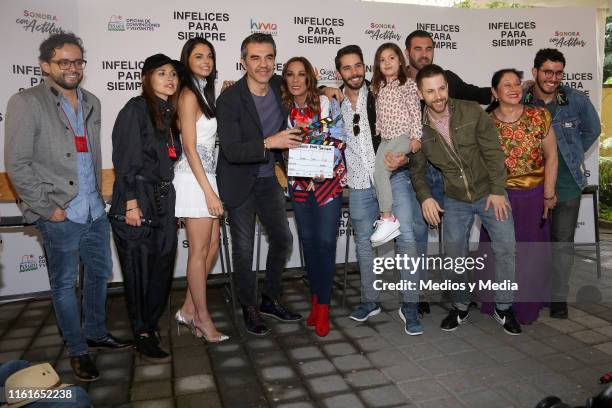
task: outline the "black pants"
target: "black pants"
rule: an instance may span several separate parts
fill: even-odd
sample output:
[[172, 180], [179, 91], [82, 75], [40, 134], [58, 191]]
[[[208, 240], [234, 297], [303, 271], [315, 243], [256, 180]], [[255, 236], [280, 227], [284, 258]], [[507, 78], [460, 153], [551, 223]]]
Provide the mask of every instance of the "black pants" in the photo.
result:
[[111, 222], [116, 247], [122, 270], [126, 300], [133, 331], [135, 336], [144, 333], [151, 333], [157, 329], [157, 325], [165, 307], [171, 286], [177, 247], [177, 224], [174, 215], [174, 192], [172, 188], [171, 197], [167, 197], [162, 203], [165, 211], [163, 215], [159, 217], [155, 227], [144, 226], [132, 227], [121, 221], [115, 220]]
[[567, 201], [557, 203], [556, 207], [552, 210], [551, 231], [551, 240], [553, 244], [553, 281], [552, 302], [566, 302], [569, 291], [569, 281], [574, 261], [574, 236], [577, 224], [581, 199], [581, 196]]
[[246, 201], [237, 207], [229, 207], [228, 211], [232, 248], [232, 259], [237, 281], [239, 302], [245, 306], [253, 306], [257, 304], [257, 294], [255, 293], [256, 275], [252, 268], [253, 262], [255, 219], [256, 213], [265, 229], [269, 243], [266, 265], [266, 278], [263, 293], [270, 298], [277, 299], [281, 297], [281, 276], [291, 251], [292, 245], [292, 235], [288, 225], [284, 194], [275, 177], [258, 178]]

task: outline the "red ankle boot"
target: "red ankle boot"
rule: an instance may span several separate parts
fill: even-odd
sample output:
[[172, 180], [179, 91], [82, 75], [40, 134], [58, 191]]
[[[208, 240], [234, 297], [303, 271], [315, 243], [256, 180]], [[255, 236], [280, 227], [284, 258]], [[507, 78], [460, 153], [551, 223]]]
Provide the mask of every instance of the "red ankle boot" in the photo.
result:
[[324, 337], [328, 334], [330, 330], [329, 315], [329, 305], [325, 304], [318, 304], [317, 317], [315, 329], [316, 334], [320, 337]]
[[317, 317], [318, 310], [317, 295], [312, 295], [311, 300], [311, 311], [307, 319], [307, 325], [312, 327], [316, 325]]

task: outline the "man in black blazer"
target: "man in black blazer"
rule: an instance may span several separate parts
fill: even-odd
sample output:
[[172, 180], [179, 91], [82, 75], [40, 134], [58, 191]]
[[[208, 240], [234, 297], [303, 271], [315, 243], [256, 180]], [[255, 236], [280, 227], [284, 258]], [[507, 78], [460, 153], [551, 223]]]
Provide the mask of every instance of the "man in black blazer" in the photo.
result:
[[[281, 103], [280, 88], [282, 78], [274, 74], [276, 49], [273, 38], [266, 34], [256, 33], [249, 36], [241, 43], [241, 61], [247, 72], [242, 78], [220, 95], [217, 104], [217, 114], [220, 151], [217, 168], [217, 177], [220, 196], [228, 211], [232, 245], [232, 257], [237, 279], [239, 300], [242, 305], [246, 331], [256, 335], [266, 335], [269, 331], [259, 313], [286, 322], [298, 322], [302, 316], [287, 311], [279, 301], [281, 294], [281, 275], [291, 251], [292, 237], [287, 220], [284, 194], [275, 176], [274, 163], [282, 159], [280, 150], [299, 146], [302, 139], [299, 129], [287, 129], [287, 112]], [[266, 264], [266, 278], [259, 310], [257, 309], [256, 276], [252, 270], [254, 238], [254, 221], [257, 213], [268, 235], [269, 247]]]

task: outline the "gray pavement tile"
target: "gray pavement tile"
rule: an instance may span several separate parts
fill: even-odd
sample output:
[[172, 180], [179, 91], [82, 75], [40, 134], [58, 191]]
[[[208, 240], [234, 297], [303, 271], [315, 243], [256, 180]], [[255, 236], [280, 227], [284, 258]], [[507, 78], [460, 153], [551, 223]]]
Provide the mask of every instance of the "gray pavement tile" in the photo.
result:
[[195, 394], [181, 395], [176, 397], [176, 408], [199, 408], [203, 407], [210, 408], [222, 408], [223, 406], [220, 399], [218, 394], [215, 392], [208, 392], [204, 393], [199, 393]]
[[537, 387], [543, 391], [543, 395], [553, 395], [562, 398], [575, 392], [581, 390], [582, 387], [562, 374], [555, 375], [539, 375], [530, 379]]
[[32, 337], [28, 337], [24, 338], [18, 338], [4, 339], [0, 341], [0, 348], [3, 352], [10, 351], [20, 351], [24, 350], [29, 346], [32, 341]]
[[[283, 336], [275, 339], [284, 349], [289, 349], [306, 346], [311, 346], [319, 341], [313, 341], [313, 338], [310, 336]], [[327, 337], [336, 335], [337, 331], [331, 332], [331, 330]], [[273, 347], [277, 347], [276, 345]]]
[[365, 356], [371, 361], [374, 366], [379, 368], [384, 367], [395, 365], [408, 360], [408, 359], [403, 353], [396, 349], [388, 349], [390, 350], [385, 350], [369, 353]]
[[262, 378], [266, 381], [290, 381], [296, 379], [296, 374], [292, 367], [288, 365], [282, 366], [274, 366], [262, 368], [260, 372], [261, 372]]
[[442, 356], [444, 357], [440, 357], [419, 361], [418, 364], [432, 375], [435, 376], [464, 370], [465, 368], [460, 366], [457, 362], [448, 358], [447, 356]]
[[594, 347], [599, 350], [610, 355], [612, 355], [612, 342], [608, 342], [600, 344], [599, 344], [595, 346]]
[[[506, 344], [503, 340], [495, 336], [492, 336], [491, 334], [480, 331], [481, 333], [480, 335], [460, 337], [464, 340], [478, 350], [485, 350], [493, 348], [505, 346]], [[464, 330], [462, 326], [461, 330], [457, 330], [457, 336], [459, 333], [459, 331]]]
[[443, 356], [442, 352], [433, 345], [433, 343], [424, 343], [420, 344], [411, 345], [399, 348], [398, 349], [412, 361], [419, 361], [427, 359], [439, 357]]
[[340, 356], [352, 354], [356, 353], [358, 351], [349, 343], [344, 342], [340, 343], [336, 343], [326, 344], [322, 347], [325, 353], [331, 357], [336, 356]]
[[313, 376], [317, 376], [329, 374], [336, 372], [335, 367], [327, 360], [315, 360], [301, 363], [297, 366], [303, 376], [308, 377]]
[[405, 404], [409, 402], [405, 395], [398, 389], [396, 385], [389, 385], [380, 387], [372, 388], [358, 392], [368, 407], [382, 407], [395, 406], [399, 404]]
[[216, 364], [215, 369], [223, 371], [235, 370], [243, 368], [248, 366], [248, 362], [246, 357], [241, 352], [238, 356], [232, 357], [227, 358], [217, 361], [217, 366]]
[[98, 406], [112, 401], [114, 405], [118, 405], [129, 402], [129, 382], [126, 382], [118, 384], [105, 384], [97, 382], [91, 384], [87, 390], [87, 394], [89, 395], [92, 405]]
[[401, 392], [411, 401], [416, 402], [420, 402], [435, 399], [439, 399], [442, 397], [449, 397], [450, 395], [447, 390], [443, 387], [434, 379], [429, 378], [415, 381], [404, 382], [397, 385]]
[[465, 341], [461, 339], [456, 337], [445, 339], [432, 343], [432, 345], [445, 355], [448, 355], [460, 353], [468, 351], [475, 351], [475, 348]]
[[480, 370], [472, 370], [474, 371], [457, 374], [447, 374], [436, 377], [436, 380], [451, 392], [457, 395], [485, 388], [489, 388], [490, 384], [486, 380], [492, 376], [492, 374], [484, 373], [481, 374]]
[[301, 401], [297, 402], [295, 402], [281, 403], [274, 406], [277, 408], [316, 408], [318, 405], [310, 401]]
[[96, 359], [96, 366], [100, 368], [123, 367], [132, 365], [134, 358], [134, 352], [130, 349], [126, 349], [110, 352], [102, 352], [97, 354]]
[[330, 375], [321, 377], [309, 379], [307, 382], [311, 389], [313, 394], [317, 396], [321, 396], [326, 394], [342, 392], [348, 390], [349, 388], [344, 379], [339, 375]]
[[523, 326], [523, 333], [535, 339], [543, 339], [551, 337], [558, 336], [562, 334], [562, 332], [542, 323], [537, 322], [531, 325]]
[[501, 364], [502, 367], [506, 367], [510, 368], [513, 372], [524, 377], [532, 377], [541, 374], [551, 373], [553, 371], [542, 363], [534, 359], [523, 359], [521, 360], [517, 360], [506, 363]]
[[378, 337], [379, 335], [375, 330], [370, 327], [361, 325], [363, 326], [354, 327], [350, 328], [344, 330], [344, 332], [349, 338], [356, 339], [366, 338], [374, 336]]
[[597, 344], [604, 343], [609, 341], [609, 337], [593, 329], [571, 333], [570, 335], [576, 339], [586, 344], [592, 345]]
[[[278, 335], [300, 335], [306, 332], [305, 328], [300, 324], [294, 324], [296, 323], [291, 324], [287, 323], [283, 324], [279, 323], [280, 324], [273, 324], [269, 326], [273, 332]], [[332, 331], [334, 328], [332, 325]]]
[[147, 400], [151, 400], [167, 398], [172, 396], [172, 384], [170, 380], [159, 380], [161, 381], [142, 382], [134, 383], [131, 388], [131, 401]]
[[261, 351], [251, 355], [251, 358], [254, 364], [259, 367], [264, 367], [284, 365], [289, 366], [290, 362], [288, 358], [282, 354], [277, 351], [273, 352], [267, 351]]
[[353, 394], [342, 394], [327, 398], [322, 401], [322, 406], [329, 408], [353, 408], [364, 407], [363, 403]]
[[535, 357], [539, 358], [547, 355], [556, 354], [558, 351], [547, 344], [547, 339], [541, 340], [530, 340], [520, 343], [512, 345], [517, 349], [526, 355], [530, 357]]
[[225, 394], [227, 389], [232, 389], [236, 390], [242, 388], [259, 388], [259, 380], [255, 372], [251, 369], [245, 369], [232, 372], [222, 373], [215, 373], [215, 377], [217, 381], [219, 389]]
[[130, 406], [133, 408], [174, 408], [174, 400], [171, 398], [165, 398], [161, 399], [157, 399], [144, 401], [136, 401], [132, 402]]
[[1, 362], [5, 362], [11, 360], [21, 359], [23, 352], [22, 350], [16, 350], [12, 351], [4, 352], [0, 353], [0, 360]]
[[582, 316], [570, 316], [570, 320], [573, 320], [578, 323], [586, 327], [591, 328], [595, 328], [607, 326], [611, 325], [608, 321], [592, 315], [587, 314]]
[[199, 338], [194, 335], [192, 335], [188, 328], [182, 325], [180, 329], [181, 331], [181, 335], [172, 337], [172, 348], [186, 347], [199, 346], [203, 346], [203, 339]]
[[174, 377], [183, 377], [200, 374], [211, 374], [211, 367], [209, 359], [206, 355], [197, 355], [190, 358], [184, 355], [177, 356], [177, 351], [183, 349], [175, 349], [173, 352], [173, 357]]
[[33, 348], [40, 348], [54, 346], [58, 346], [63, 345], [63, 339], [58, 335], [53, 335], [43, 336], [37, 335], [34, 341], [30, 347]]
[[197, 375], [179, 378], [176, 379], [174, 383], [174, 390], [176, 395], [182, 395], [189, 394], [206, 392], [211, 391], [215, 391], [216, 389], [213, 376], [211, 375], [201, 374], [203, 375]]
[[546, 339], [546, 344], [562, 352], [566, 352], [577, 349], [584, 348], [586, 344], [568, 335], [561, 335], [553, 337]]
[[496, 386], [495, 390], [504, 396], [510, 401], [519, 406], [526, 406], [533, 407], [543, 398], [542, 391], [530, 382], [524, 381], [518, 381]]
[[301, 400], [308, 399], [308, 392], [301, 383], [293, 382], [295, 383], [285, 383], [265, 384], [265, 390], [268, 395], [269, 400], [274, 403], [285, 402], [293, 400]]
[[573, 350], [567, 353], [570, 356], [586, 364], [591, 365], [601, 364], [608, 363], [612, 363], [612, 356], [596, 348], [592, 347], [588, 347], [581, 349]]
[[460, 368], [470, 369], [473, 368], [480, 368], [494, 365], [499, 364], [495, 360], [481, 352], [477, 351], [470, 351], [457, 354], [449, 355], [447, 358], [452, 361]]
[[[24, 327], [17, 329], [11, 329], [6, 332], [5, 333], [2, 338], [4, 340], [16, 338], [30, 338], [39, 330], [35, 327]], [[56, 332], [57, 334], [57, 329]]]
[[244, 345], [249, 349], [254, 350], [274, 349], [278, 346], [276, 342], [269, 338], [250, 338], [245, 341]]
[[430, 377], [430, 374], [425, 370], [416, 364], [412, 362], [407, 361], [396, 365], [386, 367], [381, 370], [389, 379], [396, 383], [407, 381], [411, 381]]
[[53, 347], [49, 347], [34, 349], [29, 349], [24, 353], [23, 358], [24, 359], [31, 362], [54, 362], [58, 357], [64, 346], [55, 346]]
[[514, 408], [513, 403], [508, 400], [500, 393], [491, 389], [486, 389], [460, 395], [459, 400], [468, 407], [473, 408], [489, 408], [493, 407], [498, 408]]
[[554, 329], [566, 334], [569, 333], [585, 330], [587, 327], [568, 319], [556, 319], [549, 321], [543, 323], [547, 325]]
[[389, 384], [390, 382], [386, 376], [382, 374], [379, 370], [373, 369], [372, 370], [368, 370], [349, 373], [345, 377], [348, 384], [355, 388], [366, 388], [383, 385]]
[[446, 397], [448, 398], [437, 399], [429, 401], [422, 402], [418, 404], [419, 408], [459, 408], [464, 406], [459, 400], [453, 397]]
[[110, 384], [119, 383], [128, 384], [132, 378], [131, 367], [127, 365], [126, 367], [116, 368], [109, 368], [100, 370], [100, 378], [97, 382], [106, 384]]
[[149, 381], [169, 379], [172, 375], [171, 364], [160, 364], [142, 365], [134, 368], [134, 382], [145, 381]]
[[562, 372], [566, 372], [576, 370], [584, 367], [584, 363], [564, 354], [556, 354], [548, 356], [542, 358], [540, 361], [550, 368], [556, 371]]
[[[331, 330], [328, 335], [324, 337], [320, 337], [315, 334], [314, 330], [309, 332], [310, 337], [311, 339], [308, 344], [319, 343], [324, 344], [328, 343], [343, 342], [347, 341], [347, 339], [344, 335], [341, 330]], [[306, 335], [304, 338], [308, 338]]]
[[291, 349], [287, 350], [287, 352], [291, 358], [300, 361], [324, 358], [323, 354], [319, 348], [314, 346], [306, 346], [308, 347], [303, 347]]
[[360, 354], [353, 354], [345, 356], [335, 357], [331, 359], [332, 363], [336, 366], [336, 368], [342, 372], [347, 372], [372, 368], [372, 364], [370, 362], [367, 358]]
[[503, 363], [526, 358], [528, 356], [512, 347], [508, 346], [501, 346], [503, 347], [494, 348], [486, 350], [483, 352], [494, 360], [500, 363]]
[[395, 346], [389, 342], [382, 336], [373, 336], [375, 337], [370, 337], [354, 340], [360, 350], [367, 353], [370, 352], [385, 350], [394, 348]]

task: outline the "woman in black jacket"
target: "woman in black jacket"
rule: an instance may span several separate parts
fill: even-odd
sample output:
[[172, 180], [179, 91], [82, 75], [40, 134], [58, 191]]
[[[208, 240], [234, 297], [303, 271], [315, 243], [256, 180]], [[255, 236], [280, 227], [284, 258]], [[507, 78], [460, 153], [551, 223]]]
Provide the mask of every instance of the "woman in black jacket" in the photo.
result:
[[174, 216], [175, 192], [172, 184], [175, 163], [181, 154], [181, 146], [175, 124], [176, 120], [175, 103], [182, 64], [162, 54], [156, 54], [146, 59], [142, 69], [142, 94], [131, 99], [120, 112], [116, 120], [112, 135], [113, 149], [113, 162], [116, 178], [113, 190], [112, 205], [109, 214], [122, 271], [129, 314], [135, 339], [135, 347], [143, 357], [159, 362], [170, 360], [170, 355], [159, 347], [159, 340], [156, 334], [158, 320], [161, 316], [170, 290], [177, 247], [177, 224]]

